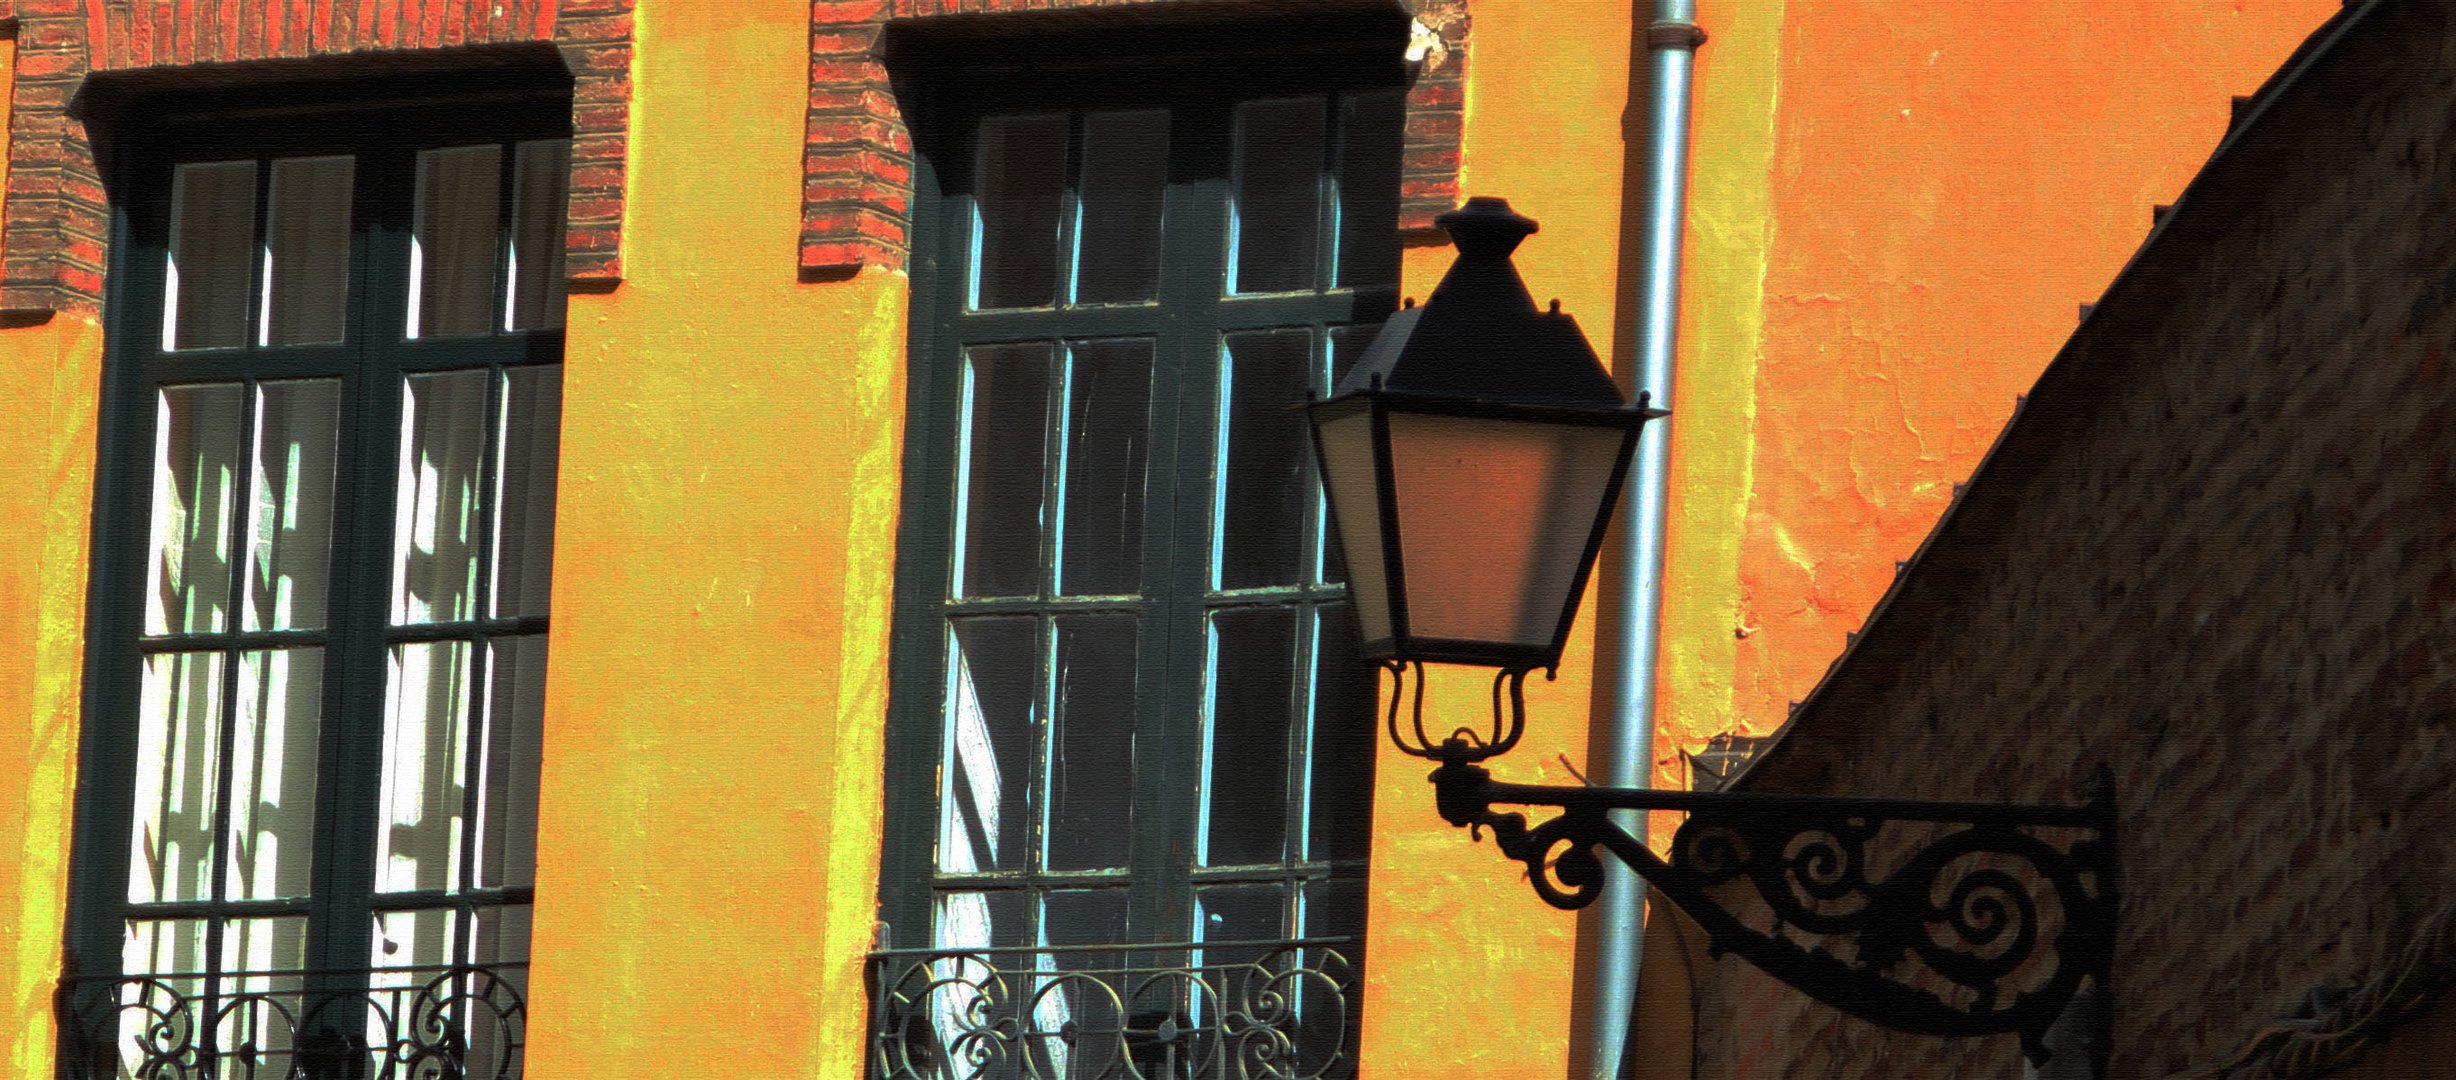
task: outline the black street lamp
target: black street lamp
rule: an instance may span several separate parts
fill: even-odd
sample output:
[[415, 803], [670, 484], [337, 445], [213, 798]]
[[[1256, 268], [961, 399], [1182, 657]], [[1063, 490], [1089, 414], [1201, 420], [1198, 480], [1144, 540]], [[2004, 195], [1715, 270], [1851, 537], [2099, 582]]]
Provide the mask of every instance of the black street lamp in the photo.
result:
[[[1429, 299], [1390, 318], [1333, 398], [1308, 405], [1324, 484], [1342, 542], [1365, 655], [1394, 677], [1387, 727], [1399, 750], [1440, 763], [1431, 776], [1442, 818], [1477, 835], [1486, 828], [1553, 906], [1571, 910], [1593, 902], [1604, 883], [1597, 847], [1620, 859], [1704, 927], [1714, 951], [1735, 953], [1820, 1001], [1892, 1029], [1942, 1036], [2016, 1033], [2034, 1065], [2049, 1060], [2048, 1030], [2092, 989], [2102, 998], [2111, 965], [2116, 905], [2112, 787], [2104, 771], [2083, 806], [2031, 806], [1772, 794], [1525, 785], [1496, 782], [1479, 762], [1510, 750], [1523, 734], [1525, 675], [1556, 666], [1643, 422], [1664, 412], [1626, 401], [1568, 315], [1537, 309], [1508, 256], [1537, 226], [1498, 199], [1477, 198], [1439, 219], [1460, 252]], [[1430, 735], [1423, 717], [1423, 662], [1496, 667], [1491, 728]], [[2102, 1012], [2076, 1008], [2053, 1049], [2070, 1054], [2054, 1071], [2102, 1072]], [[1685, 812], [1667, 861], [1612, 819], [1621, 810]], [[1534, 826], [1494, 805], [1558, 807], [1560, 815]], [[1415, 670], [1413, 709], [1406, 707], [1408, 669]]]

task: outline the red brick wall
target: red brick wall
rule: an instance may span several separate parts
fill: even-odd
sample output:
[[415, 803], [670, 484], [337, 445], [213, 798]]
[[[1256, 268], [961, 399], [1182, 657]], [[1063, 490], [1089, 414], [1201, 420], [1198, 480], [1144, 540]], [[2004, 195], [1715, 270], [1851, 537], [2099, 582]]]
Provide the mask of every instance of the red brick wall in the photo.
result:
[[[2399, 957], [2424, 928], [2446, 925], [2456, 851], [2456, 351], [2456, 3], [2414, 0], [2377, 6], [2317, 65], [2269, 98], [2185, 196], [2047, 372], [1933, 541], [1747, 783], [1755, 790], [2042, 802], [2077, 801], [2082, 780], [2103, 763], [2116, 778], [2121, 906], [2112, 990], [2113, 1077], [2163, 1077], [2225, 1063], [2313, 999], [2427, 999], [2451, 975]], [[1890, 1033], [1823, 1007], [1726, 956], [1698, 987], [1699, 1078], [2019, 1076], [2021, 1058], [2012, 1038], [1950, 1040]]]
[[0, 17], [14, 19], [19, 46], [14, 92], [0, 284], [0, 320], [28, 321], [62, 309], [90, 314], [99, 307], [106, 256], [108, 209], [84, 123], [68, 114], [68, 105], [90, 73], [195, 64], [259, 62], [353, 53], [523, 42], [555, 43], [576, 77], [568, 265], [575, 290], [604, 291], [621, 280], [619, 245], [628, 108], [632, 0], [0, 0]]
[[[810, 90], [799, 267], [805, 279], [840, 278], [866, 265], [902, 269], [907, 258], [913, 171], [910, 139], [874, 49], [886, 20], [960, 14], [1109, 6], [1133, 7], [1180, 0], [813, 0]], [[1410, 0], [1418, 22], [1440, 38], [1440, 47], [1430, 50], [1408, 97], [1401, 177], [1401, 230], [1410, 240], [1439, 241], [1431, 219], [1456, 205], [1468, 22], [1467, 0]]]

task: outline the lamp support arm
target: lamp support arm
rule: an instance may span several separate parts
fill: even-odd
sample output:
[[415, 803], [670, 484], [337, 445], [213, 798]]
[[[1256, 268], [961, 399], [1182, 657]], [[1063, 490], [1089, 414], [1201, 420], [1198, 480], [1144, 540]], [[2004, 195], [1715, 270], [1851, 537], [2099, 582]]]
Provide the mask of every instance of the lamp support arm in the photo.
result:
[[[2016, 1033], [2033, 1063], [2047, 1060], [2046, 1032], [2090, 982], [2102, 995], [2111, 966], [2116, 906], [2112, 785], [2103, 771], [2088, 802], [2073, 807], [1794, 795], [1530, 785], [1497, 782], [1479, 763], [1481, 749], [1452, 739], [1431, 778], [1442, 818], [1477, 835], [1488, 828], [1505, 855], [1524, 864], [1537, 894], [1556, 907], [1575, 910], [1596, 900], [1604, 879], [1597, 848], [1621, 860], [1705, 928], [1714, 953], [1733, 952], [1810, 997], [1887, 1028], [1946, 1037]], [[1685, 812], [1667, 860], [1612, 819], [1614, 810]], [[1557, 807], [1562, 813], [1538, 824], [1495, 806]]]

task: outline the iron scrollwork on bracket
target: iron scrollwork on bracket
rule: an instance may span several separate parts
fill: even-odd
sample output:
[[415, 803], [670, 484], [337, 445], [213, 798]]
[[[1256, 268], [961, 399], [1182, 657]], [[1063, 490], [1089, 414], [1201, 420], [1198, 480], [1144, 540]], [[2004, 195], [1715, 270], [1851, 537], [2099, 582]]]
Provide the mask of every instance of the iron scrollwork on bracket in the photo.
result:
[[[2085, 989], [2103, 990], [2112, 961], [2116, 900], [2112, 782], [2102, 769], [2087, 802], [2074, 806], [2035, 806], [1772, 794], [1523, 785], [1496, 782], [1479, 762], [1511, 748], [1524, 728], [1523, 670], [1504, 670], [1494, 683], [1495, 721], [1489, 734], [1461, 728], [1434, 744], [1421, 724], [1422, 674], [1417, 668], [1415, 744], [1399, 737], [1400, 693], [1392, 697], [1390, 732], [1402, 750], [1440, 762], [1432, 777], [1442, 818], [1477, 835], [1488, 829], [1505, 855], [1526, 865], [1530, 881], [1543, 900], [1564, 910], [1584, 907], [1599, 896], [1606, 879], [1598, 848], [1623, 862], [1705, 928], [1712, 951], [1734, 953], [1813, 998], [1884, 1027], [1942, 1037], [2016, 1033], [2033, 1063], [2047, 1060], [2046, 1032]], [[1665, 860], [1615, 818], [1617, 812], [1657, 810], [1686, 813]], [[1494, 805], [1558, 807], [1563, 813], [1539, 824]]]

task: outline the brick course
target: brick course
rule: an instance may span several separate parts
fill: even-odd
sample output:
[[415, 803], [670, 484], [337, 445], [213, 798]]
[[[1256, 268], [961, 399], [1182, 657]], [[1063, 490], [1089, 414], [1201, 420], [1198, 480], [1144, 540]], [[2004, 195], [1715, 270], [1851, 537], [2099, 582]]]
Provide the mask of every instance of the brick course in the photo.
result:
[[[1844, 658], [1745, 782], [1751, 789], [2036, 802], [2076, 802], [2087, 774], [2106, 763], [2117, 782], [2122, 903], [2113, 990], [2113, 1077], [2163, 1077], [2228, 1061], [2319, 992], [2355, 990], [2384, 978], [2419, 927], [2443, 923], [2456, 874], [2456, 402], [2456, 45], [2449, 3], [2438, 0], [2372, 7], [2226, 144], [2049, 370], [1963, 497]], [[1697, 985], [1697, 1077], [2017, 1077], [2020, 1052], [2012, 1037], [1953, 1041], [1889, 1033], [1816, 1004], [1733, 958], [1722, 958]]]
[[[799, 268], [805, 280], [841, 277], [869, 265], [901, 270], [908, 259], [912, 169], [909, 137], [875, 48], [886, 20], [975, 13], [1157, 5], [1187, 0], [812, 0], [811, 81]], [[1406, 102], [1406, 135], [1402, 145], [1400, 230], [1410, 243], [1445, 243], [1432, 218], [1458, 204], [1457, 178], [1468, 28], [1468, 0], [1409, 0], [1418, 22], [1434, 35]]]
[[19, 321], [62, 309], [90, 315], [99, 309], [108, 211], [84, 123], [68, 114], [68, 105], [89, 73], [208, 63], [248, 63], [338, 54], [526, 42], [554, 42], [575, 74], [575, 144], [568, 266], [575, 291], [605, 291], [621, 279], [619, 237], [627, 131], [632, 0], [379, 0], [16, 0], [0, 0], [0, 18], [14, 18], [20, 50], [15, 77], [5, 224], [0, 224], [0, 318]]

